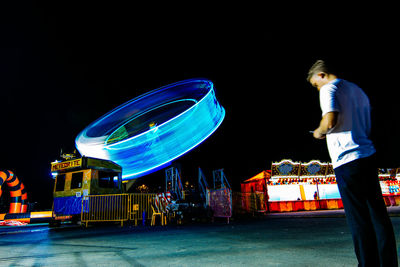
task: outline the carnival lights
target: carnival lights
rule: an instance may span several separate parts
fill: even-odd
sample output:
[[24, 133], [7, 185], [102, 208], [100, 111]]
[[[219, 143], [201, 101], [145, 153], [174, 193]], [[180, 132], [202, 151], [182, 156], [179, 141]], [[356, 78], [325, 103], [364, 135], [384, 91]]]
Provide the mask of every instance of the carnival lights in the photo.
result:
[[212, 82], [204, 79], [189, 79], [165, 86], [140, 96], [116, 108], [92, 123], [79, 134], [76, 139], [76, 147], [82, 155], [104, 159], [112, 160], [123, 167], [123, 179], [133, 179], [150, 173], [169, 164], [173, 160], [188, 152], [206, 139], [219, 127], [225, 116], [225, 111], [216, 98]]

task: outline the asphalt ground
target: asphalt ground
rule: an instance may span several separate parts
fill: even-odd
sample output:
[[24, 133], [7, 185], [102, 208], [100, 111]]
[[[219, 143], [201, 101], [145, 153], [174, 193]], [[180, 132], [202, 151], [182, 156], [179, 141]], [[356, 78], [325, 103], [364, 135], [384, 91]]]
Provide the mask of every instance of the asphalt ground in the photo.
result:
[[[159, 226], [128, 226], [122, 227], [115, 225], [102, 226], [98, 225], [85, 229], [80, 227], [67, 225], [52, 230], [45, 224], [16, 227], [0, 227], [0, 266], [158, 266], [287, 266], [357, 266], [350, 234], [343, 210], [329, 211], [299, 212], [270, 214], [256, 218], [245, 218], [233, 220], [228, 224], [223, 220], [217, 220], [213, 223]], [[391, 207], [389, 210], [396, 235], [398, 247], [400, 240], [400, 207]]]

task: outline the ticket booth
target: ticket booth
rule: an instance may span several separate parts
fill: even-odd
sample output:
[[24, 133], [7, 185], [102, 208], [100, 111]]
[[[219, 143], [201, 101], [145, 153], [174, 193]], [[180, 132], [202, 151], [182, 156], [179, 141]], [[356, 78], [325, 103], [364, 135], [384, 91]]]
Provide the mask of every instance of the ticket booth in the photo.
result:
[[122, 184], [122, 167], [111, 161], [87, 157], [83, 157], [57, 162], [51, 163], [52, 174], [56, 176], [53, 194], [54, 199], [53, 208], [54, 219], [60, 221], [70, 219], [79, 220], [82, 209], [82, 201], [86, 196], [91, 195], [120, 194], [124, 191]]

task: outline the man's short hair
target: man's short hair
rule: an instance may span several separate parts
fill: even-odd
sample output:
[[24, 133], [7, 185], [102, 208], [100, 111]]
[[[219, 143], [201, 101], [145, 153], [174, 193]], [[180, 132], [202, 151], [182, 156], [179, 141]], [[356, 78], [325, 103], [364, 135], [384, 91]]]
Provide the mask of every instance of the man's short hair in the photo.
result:
[[329, 69], [328, 67], [324, 60], [317, 60], [312, 66], [309, 70], [307, 78], [307, 81], [310, 82], [310, 79], [316, 74], [322, 72], [329, 74], [333, 74], [331, 71], [330, 67]]

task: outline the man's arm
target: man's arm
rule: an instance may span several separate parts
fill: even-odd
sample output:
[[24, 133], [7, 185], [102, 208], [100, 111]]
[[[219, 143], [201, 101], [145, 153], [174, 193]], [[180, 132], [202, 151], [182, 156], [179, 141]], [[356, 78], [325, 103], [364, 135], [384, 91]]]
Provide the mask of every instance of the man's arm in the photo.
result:
[[327, 112], [322, 118], [319, 127], [316, 129], [315, 129], [313, 134], [314, 138], [319, 139], [324, 139], [329, 131], [336, 126], [337, 122], [338, 114], [338, 112]]

